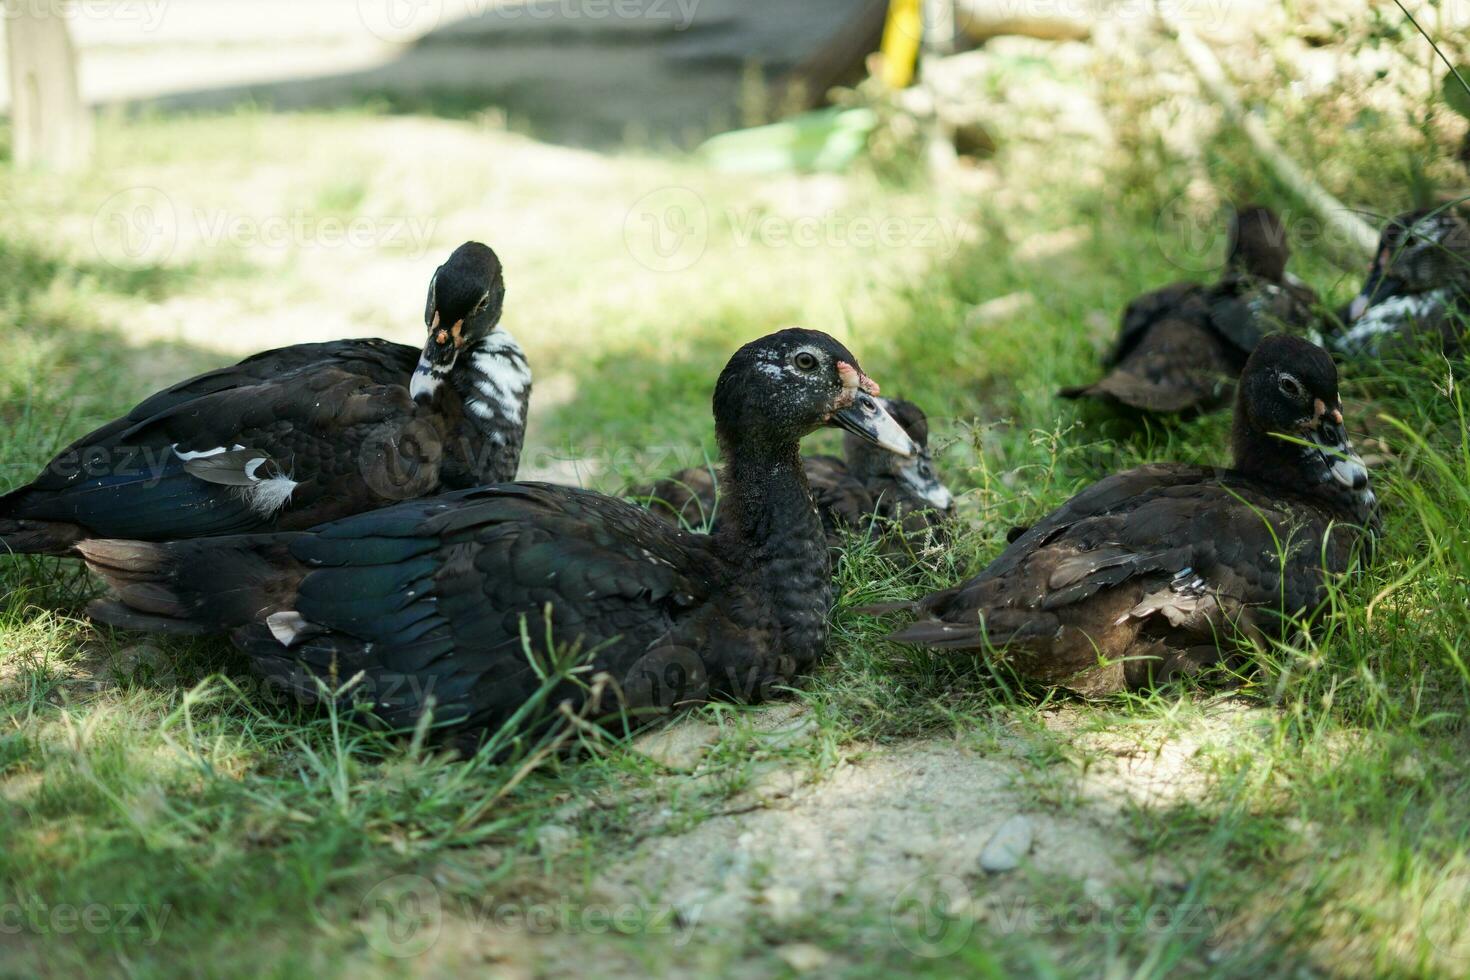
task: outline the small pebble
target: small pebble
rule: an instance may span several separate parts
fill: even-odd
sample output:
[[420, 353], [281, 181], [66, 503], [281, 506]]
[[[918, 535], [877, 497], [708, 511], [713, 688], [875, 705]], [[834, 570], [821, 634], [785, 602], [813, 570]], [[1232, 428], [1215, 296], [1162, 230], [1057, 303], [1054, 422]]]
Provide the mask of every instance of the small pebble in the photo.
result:
[[980, 857], [981, 868], [988, 873], [1000, 873], [1015, 870], [1031, 850], [1034, 835], [1031, 822], [1026, 816], [1016, 815], [1007, 819], [992, 835], [983, 848]]

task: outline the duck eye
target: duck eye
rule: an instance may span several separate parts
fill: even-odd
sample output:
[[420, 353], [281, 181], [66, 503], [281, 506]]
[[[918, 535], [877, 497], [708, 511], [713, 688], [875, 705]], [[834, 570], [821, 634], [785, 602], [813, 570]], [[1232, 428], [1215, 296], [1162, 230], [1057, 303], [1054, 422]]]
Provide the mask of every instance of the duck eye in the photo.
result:
[[812, 353], [805, 351], [801, 351], [796, 354], [794, 358], [794, 363], [797, 368], [804, 372], [810, 372], [815, 370], [818, 366], [818, 360]]
[[1282, 393], [1294, 401], [1301, 401], [1305, 399], [1305, 390], [1302, 384], [1294, 377], [1288, 374], [1283, 374], [1279, 380], [1279, 388]]

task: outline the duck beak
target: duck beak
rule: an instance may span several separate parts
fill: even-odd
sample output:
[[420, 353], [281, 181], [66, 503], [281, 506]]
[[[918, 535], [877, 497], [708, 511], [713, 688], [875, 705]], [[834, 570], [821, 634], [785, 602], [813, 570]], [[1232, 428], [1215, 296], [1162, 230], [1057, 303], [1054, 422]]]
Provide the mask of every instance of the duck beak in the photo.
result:
[[954, 505], [953, 495], [939, 479], [933, 470], [931, 458], [928, 452], [921, 450], [914, 458], [906, 462], [898, 471], [898, 480], [907, 487], [928, 505], [938, 511], [949, 511]]
[[902, 427], [878, 402], [873, 396], [860, 389], [851, 390], [852, 396], [848, 404], [834, 412], [828, 423], [852, 433], [876, 445], [880, 448], [905, 458], [917, 456], [918, 448]]
[[410, 381], [409, 389], [414, 401], [424, 404], [431, 400], [455, 364], [464, 342], [462, 333], [464, 320], [457, 321], [452, 328], [440, 327], [440, 315], [435, 311], [427, 341]]
[[1354, 450], [1344, 428], [1341, 404], [1329, 406], [1318, 398], [1314, 404], [1317, 416], [1307, 438], [1318, 447], [1332, 480], [1346, 488], [1359, 491], [1368, 485], [1369, 475], [1366, 465]]

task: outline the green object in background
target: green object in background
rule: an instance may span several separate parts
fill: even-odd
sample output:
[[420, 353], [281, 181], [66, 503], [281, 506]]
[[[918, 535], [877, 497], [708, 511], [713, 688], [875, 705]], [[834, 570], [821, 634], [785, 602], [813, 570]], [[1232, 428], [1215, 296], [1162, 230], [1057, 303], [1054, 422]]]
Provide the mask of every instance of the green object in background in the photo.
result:
[[1461, 116], [1470, 119], [1470, 90], [1466, 87], [1470, 82], [1470, 65], [1460, 65], [1453, 69], [1447, 70], [1443, 82], [1442, 91], [1444, 100], [1449, 108]]
[[801, 114], [774, 124], [721, 134], [705, 141], [696, 152], [718, 170], [735, 173], [769, 173], [794, 170], [801, 171], [836, 172], [846, 169], [864, 150], [869, 135], [877, 124], [877, 114], [866, 108], [843, 109], [829, 108]]

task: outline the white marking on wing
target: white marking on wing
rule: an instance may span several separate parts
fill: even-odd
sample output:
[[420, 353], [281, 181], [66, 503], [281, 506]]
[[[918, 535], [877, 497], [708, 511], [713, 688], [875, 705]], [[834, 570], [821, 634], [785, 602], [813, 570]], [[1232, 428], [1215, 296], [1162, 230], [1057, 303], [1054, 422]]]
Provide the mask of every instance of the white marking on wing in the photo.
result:
[[271, 614], [267, 617], [266, 624], [273, 636], [281, 645], [289, 648], [311, 629], [311, 624], [297, 611], [291, 610]]
[[207, 458], [229, 452], [242, 450], [245, 446], [237, 444], [232, 447], [222, 446], [206, 450], [196, 451], [184, 451], [179, 449], [177, 444], [173, 444], [172, 448], [178, 458], [186, 462], [197, 459]]

